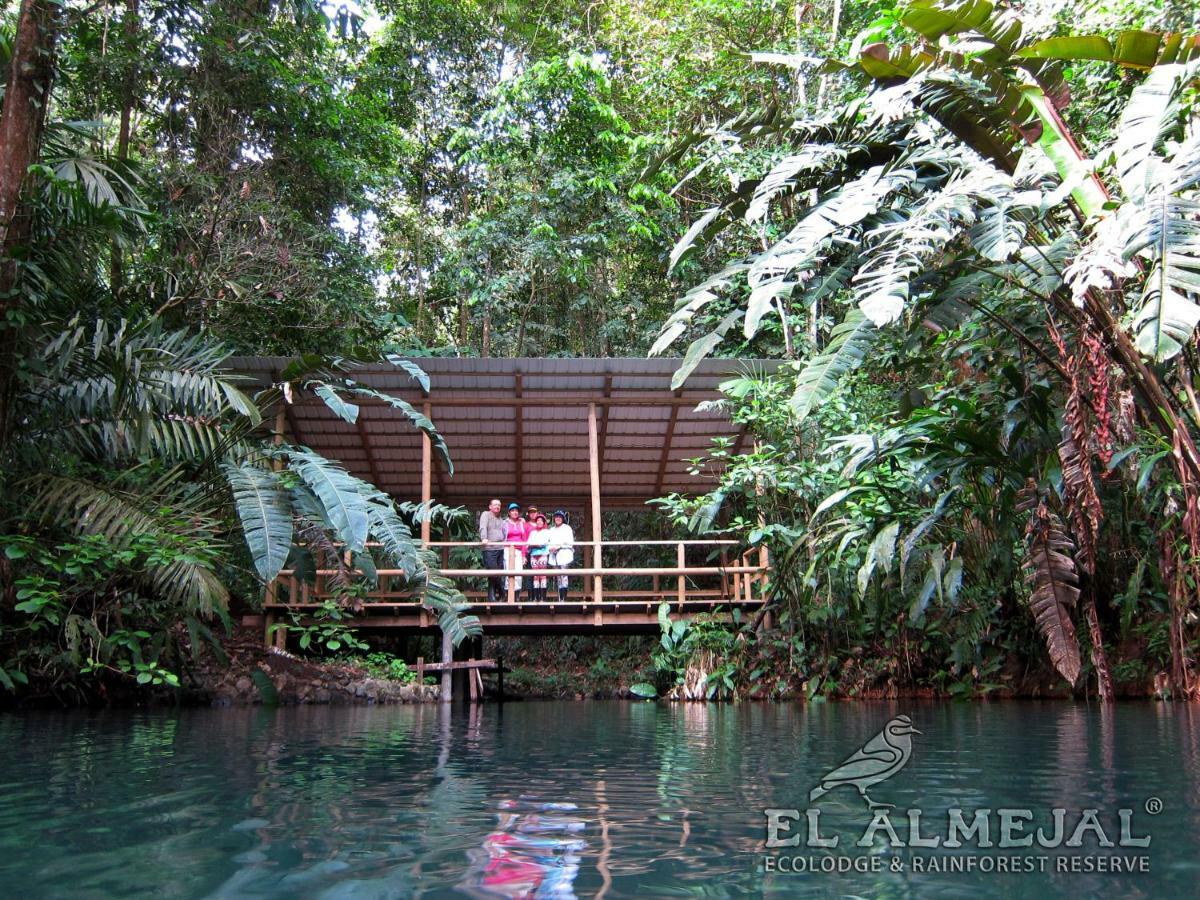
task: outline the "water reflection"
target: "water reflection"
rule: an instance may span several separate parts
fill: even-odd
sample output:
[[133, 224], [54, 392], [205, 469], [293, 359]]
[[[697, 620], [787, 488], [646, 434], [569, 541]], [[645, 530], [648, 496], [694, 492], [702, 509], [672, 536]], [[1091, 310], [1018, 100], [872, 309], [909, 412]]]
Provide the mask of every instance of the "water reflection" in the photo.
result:
[[[35, 714], [0, 718], [0, 895], [68, 897], [408, 897], [412, 896], [581, 897], [793, 895], [1042, 896], [1046, 894], [1152, 896], [1192, 893], [1200, 857], [1200, 723], [1191, 707], [1156, 704], [1100, 707], [1055, 703], [922, 705], [890, 702], [873, 704], [687, 706], [611, 703], [525, 703], [463, 711], [440, 707], [184, 711], [178, 714], [110, 713]], [[908, 766], [880, 794], [900, 810], [919, 807], [932, 823], [949, 808], [1050, 807], [1114, 809], [1161, 796], [1166, 808], [1151, 822], [1150, 876], [1073, 875], [921, 878], [908, 873], [789, 876], [763, 872], [764, 807], [805, 807], [812, 784], [901, 712], [923, 732]], [[851, 844], [864, 825], [861, 799], [847, 789], [821, 798], [824, 819]], [[878, 845], [870, 851], [887, 858], [905, 853]]]
[[486, 838], [481, 849], [468, 852], [472, 864], [461, 887], [466, 894], [477, 897], [534, 898], [575, 898], [573, 886], [580, 869], [581, 853], [587, 846], [587, 841], [573, 836], [585, 831], [586, 822], [565, 816], [562, 812], [577, 810], [576, 804], [567, 802], [541, 802], [527, 795], [518, 799], [501, 801], [497, 826]]

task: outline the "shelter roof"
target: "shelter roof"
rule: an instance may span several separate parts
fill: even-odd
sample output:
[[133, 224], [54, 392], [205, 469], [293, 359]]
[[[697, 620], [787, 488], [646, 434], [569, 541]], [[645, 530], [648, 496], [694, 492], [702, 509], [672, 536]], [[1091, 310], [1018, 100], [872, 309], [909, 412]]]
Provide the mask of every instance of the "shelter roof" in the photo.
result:
[[[646, 500], [669, 492], [698, 493], [708, 489], [704, 479], [689, 474], [686, 460], [702, 455], [716, 436], [733, 436], [739, 447], [746, 438], [723, 412], [695, 410], [698, 403], [719, 397], [718, 384], [747, 370], [775, 371], [778, 361], [708, 359], [702, 362], [679, 391], [669, 387], [679, 359], [609, 358], [414, 358], [431, 380], [428, 394], [403, 370], [390, 364], [369, 364], [350, 373], [353, 380], [426, 409], [447, 442], [455, 469], [452, 477], [436, 455], [431, 494], [440, 502], [474, 507], [494, 496], [580, 509], [590, 496], [589, 407], [596, 406], [601, 501], [605, 507], [642, 505]], [[357, 424], [347, 424], [315, 397], [287, 407], [288, 439], [337, 460], [400, 500], [421, 498], [421, 436], [401, 414], [381, 402], [362, 402]], [[275, 381], [289, 360], [279, 357], [235, 357], [230, 365], [263, 386]]]

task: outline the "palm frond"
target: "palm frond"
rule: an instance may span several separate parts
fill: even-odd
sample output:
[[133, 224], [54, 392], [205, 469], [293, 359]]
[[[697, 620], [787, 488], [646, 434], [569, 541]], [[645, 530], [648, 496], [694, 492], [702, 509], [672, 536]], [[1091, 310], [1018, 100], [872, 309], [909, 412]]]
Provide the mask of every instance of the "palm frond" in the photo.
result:
[[[158, 513], [162, 498], [142, 496], [78, 478], [56, 475], [44, 475], [32, 479], [30, 483], [36, 493], [33, 508], [39, 510], [43, 521], [53, 522], [78, 534], [102, 535], [116, 547], [127, 547], [135, 538], [151, 538], [166, 546], [191, 533], [180, 533], [178, 522], [165, 522]], [[193, 559], [181, 557], [167, 564], [149, 566], [151, 586], [159, 595], [197, 613], [207, 615], [228, 605], [228, 592], [211, 567]]]
[[835, 390], [843, 376], [860, 365], [865, 358], [878, 333], [873, 323], [859, 309], [850, 309], [840, 324], [832, 330], [829, 342], [823, 352], [811, 358], [799, 372], [794, 393], [790, 402], [798, 421], [803, 421], [813, 409]]

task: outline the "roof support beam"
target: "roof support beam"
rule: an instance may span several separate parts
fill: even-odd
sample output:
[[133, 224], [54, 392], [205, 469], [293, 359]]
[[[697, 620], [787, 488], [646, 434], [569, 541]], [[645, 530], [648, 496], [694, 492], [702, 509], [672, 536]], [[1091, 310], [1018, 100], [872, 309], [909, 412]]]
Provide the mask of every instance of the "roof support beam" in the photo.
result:
[[[702, 401], [714, 399], [712, 393], [697, 391], [685, 396], [683, 389], [679, 389], [672, 396], [647, 399], [633, 396], [605, 396], [601, 394], [578, 393], [566, 392], [566, 396], [553, 397], [527, 396], [520, 398], [479, 394], [472, 396], [431, 396], [434, 407], [579, 407], [594, 403], [597, 407], [616, 406], [643, 407], [694, 406]], [[384, 401], [367, 397], [355, 398], [355, 404], [364, 406], [387, 405]], [[296, 405], [306, 407], [321, 408], [324, 404], [319, 400], [308, 400]], [[403, 397], [403, 392], [395, 392], [391, 394], [413, 403], [421, 402], [421, 398]]]
[[743, 426], [738, 434], [732, 450], [732, 456], [736, 457], [741, 455], [743, 446], [748, 435], [748, 428]]
[[[672, 405], [670, 414], [664, 438], [664, 442], [658, 468], [655, 486], [655, 496], [661, 496], [665, 479], [666, 468], [670, 458], [678, 416], [679, 405]], [[680, 397], [680, 391], [676, 389], [675, 396]]]
[[[421, 481], [423, 516], [420, 529], [421, 541], [426, 544], [430, 541], [431, 535], [430, 506], [431, 501], [432, 447], [431, 437], [422, 430], [421, 434], [422, 444], [422, 477]], [[426, 401], [423, 414], [428, 418], [430, 414], [430, 404]]]
[[356, 429], [366, 454], [372, 482], [377, 488], [383, 489], [382, 483], [376, 460], [365, 424], [361, 409], [360, 413], [356, 419]]
[[[600, 426], [598, 458], [599, 470], [601, 474], [603, 473], [607, 434], [608, 429], [609, 407], [606, 405], [602, 407], [603, 419]], [[605, 377], [603, 393], [605, 398], [610, 398], [612, 389], [612, 375], [608, 373]]]
[[[304, 443], [294, 411], [294, 404], [289, 401], [290, 394], [281, 388], [279, 402], [282, 411], [285, 416], [292, 441], [299, 444]], [[281, 387], [281, 374], [277, 368], [273, 373], [273, 386]], [[275, 443], [282, 443], [278, 439]]]
[[[588, 410], [589, 456], [590, 466], [592, 537], [594, 543], [592, 565], [596, 569], [602, 568], [601, 545], [602, 538], [600, 494], [599, 449], [597, 430], [597, 413], [596, 404], [591, 403]], [[602, 601], [602, 576], [596, 575], [594, 579], [593, 600], [598, 603]], [[602, 614], [597, 609], [597, 618]]]
[[[514, 490], [517, 496], [525, 496], [523, 456], [523, 437], [524, 425], [523, 406], [518, 405], [514, 409], [514, 420], [515, 480]], [[514, 388], [515, 398], [521, 399], [523, 392], [522, 374], [518, 371], [514, 375]]]

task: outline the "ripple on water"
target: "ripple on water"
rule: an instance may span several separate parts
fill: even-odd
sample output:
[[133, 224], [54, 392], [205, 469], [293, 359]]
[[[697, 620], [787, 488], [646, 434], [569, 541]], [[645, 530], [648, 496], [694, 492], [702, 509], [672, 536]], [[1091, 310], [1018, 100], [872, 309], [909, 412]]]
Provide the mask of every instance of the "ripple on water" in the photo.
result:
[[[1191, 890], [1200, 854], [1200, 731], [1190, 709], [1166, 705], [1132, 705], [1106, 710], [1056, 703], [955, 705], [685, 706], [613, 703], [522, 703], [447, 714], [434, 707], [186, 711], [174, 714], [116, 713], [0, 717], [0, 896], [111, 897], [409, 897], [417, 894], [489, 896], [846, 895], [982, 896], [1112, 895], [1163, 896]], [[804, 808], [810, 787], [902, 710], [922, 732], [908, 767], [879, 790], [901, 810], [918, 806], [935, 815], [949, 807], [1118, 807], [1159, 795], [1167, 804], [1154, 823], [1153, 873], [1138, 880], [1084, 876], [1047, 881], [898, 875], [785, 877], [761, 872], [764, 807]], [[865, 824], [862, 800], [849, 788], [833, 790], [820, 802], [827, 821]]]

